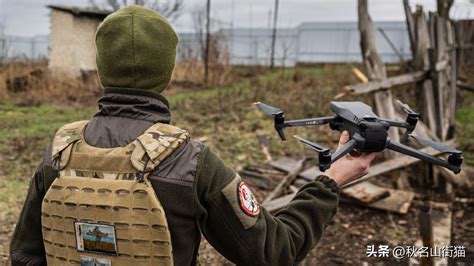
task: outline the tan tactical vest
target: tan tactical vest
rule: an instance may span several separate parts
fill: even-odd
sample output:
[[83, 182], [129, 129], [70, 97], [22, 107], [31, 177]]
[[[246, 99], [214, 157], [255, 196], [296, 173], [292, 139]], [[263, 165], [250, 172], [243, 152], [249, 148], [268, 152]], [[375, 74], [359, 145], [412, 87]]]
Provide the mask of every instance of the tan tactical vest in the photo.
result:
[[187, 132], [166, 124], [156, 124], [148, 129], [134, 141], [124, 147], [112, 148], [97, 148], [89, 145], [84, 141], [83, 133], [88, 121], [79, 121], [62, 127], [55, 135], [52, 147], [53, 166], [59, 169], [61, 175], [55, 179], [45, 196], [42, 205], [42, 230], [48, 265], [80, 264], [85, 265], [173, 265], [171, 238], [164, 210], [148, 179], [148, 174], [179, 146], [189, 138]]

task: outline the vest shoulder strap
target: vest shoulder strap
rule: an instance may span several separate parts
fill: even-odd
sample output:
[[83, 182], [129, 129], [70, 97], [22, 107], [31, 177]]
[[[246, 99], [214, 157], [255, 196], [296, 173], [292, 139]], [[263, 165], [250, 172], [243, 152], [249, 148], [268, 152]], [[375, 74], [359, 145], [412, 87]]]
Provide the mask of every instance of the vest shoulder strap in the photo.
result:
[[[83, 121], [79, 121], [64, 125], [57, 131], [53, 139], [52, 146], [52, 162], [56, 161], [63, 151], [67, 149], [74, 143], [82, 138], [82, 134], [85, 127], [89, 121], [85, 120]], [[61, 161], [63, 161], [63, 159], [68, 160], [70, 154], [65, 154], [65, 156], [61, 156]], [[62, 163], [60, 164], [66, 165]]]
[[184, 142], [189, 140], [189, 136], [188, 132], [177, 127], [166, 124], [159, 123], [152, 126], [135, 140], [135, 147], [132, 153], [131, 161], [134, 167], [139, 171], [147, 172], [152, 170], [156, 167], [177, 148]]

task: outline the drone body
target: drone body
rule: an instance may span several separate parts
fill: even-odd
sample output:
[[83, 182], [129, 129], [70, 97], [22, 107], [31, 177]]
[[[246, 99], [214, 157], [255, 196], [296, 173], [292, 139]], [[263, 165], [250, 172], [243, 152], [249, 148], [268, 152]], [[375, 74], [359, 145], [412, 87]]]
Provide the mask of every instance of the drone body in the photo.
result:
[[379, 119], [377, 115], [374, 114], [369, 106], [361, 102], [331, 102], [330, 107], [334, 113], [338, 114], [330, 124], [331, 128], [339, 131], [348, 130], [352, 139], [354, 139], [356, 143], [354, 148], [361, 152], [379, 152], [386, 148], [388, 133], [390, 126], [389, 124]]
[[[285, 117], [283, 111], [277, 108], [261, 103], [256, 103], [257, 107], [266, 114], [274, 116], [275, 127], [281, 139], [285, 140], [284, 128], [295, 126], [308, 126], [329, 124], [330, 128], [341, 132], [347, 130], [350, 135], [350, 139], [342, 148], [331, 154], [329, 149], [309, 141], [298, 136], [296, 138], [319, 154], [319, 162], [320, 170], [324, 171], [329, 168], [331, 164], [354, 149], [360, 152], [379, 152], [385, 149], [388, 149], [421, 159], [421, 160], [448, 168], [455, 173], [459, 173], [463, 158], [460, 151], [436, 142], [411, 135], [416, 126], [419, 117], [418, 113], [412, 111], [407, 105], [400, 102], [402, 108], [407, 114], [407, 119], [403, 122], [384, 119], [379, 117], [373, 112], [371, 107], [361, 102], [331, 102], [330, 108], [337, 115], [329, 117], [314, 118], [285, 121]], [[388, 131], [392, 126], [407, 129], [400, 140], [405, 143], [410, 137], [427, 146], [429, 146], [444, 153], [450, 154], [447, 161], [443, 160], [407, 146], [393, 141], [388, 136]]]

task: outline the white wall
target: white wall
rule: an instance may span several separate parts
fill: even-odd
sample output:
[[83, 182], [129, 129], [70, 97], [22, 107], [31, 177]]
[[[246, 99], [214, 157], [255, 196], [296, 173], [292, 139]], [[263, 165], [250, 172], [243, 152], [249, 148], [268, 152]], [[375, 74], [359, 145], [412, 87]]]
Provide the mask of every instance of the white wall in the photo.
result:
[[[275, 64], [291, 66], [297, 63], [313, 63], [332, 62], [336, 63], [351, 62], [361, 62], [362, 58], [360, 53], [359, 34], [357, 22], [313, 22], [300, 24], [297, 28], [287, 29], [278, 29], [275, 50]], [[227, 46], [230, 51], [231, 62], [235, 64], [252, 65], [270, 65], [272, 29], [244, 29], [222, 30], [227, 40]], [[394, 44], [405, 60], [410, 59], [411, 55], [407, 30], [404, 20], [396, 22], [383, 22], [375, 23], [376, 28], [382, 28]], [[376, 35], [378, 50], [384, 62], [389, 63], [399, 62], [399, 58], [382, 35], [377, 29]], [[185, 41], [182, 45], [188, 52], [190, 48], [195, 47], [194, 42], [198, 42], [194, 33], [181, 33], [180, 38]]]
[[71, 76], [79, 76], [82, 71], [91, 71], [96, 70], [95, 56], [96, 52], [95, 41], [95, 32], [101, 20], [83, 16], [76, 16], [66, 12], [55, 10], [51, 10], [51, 45], [49, 55], [49, 69]]

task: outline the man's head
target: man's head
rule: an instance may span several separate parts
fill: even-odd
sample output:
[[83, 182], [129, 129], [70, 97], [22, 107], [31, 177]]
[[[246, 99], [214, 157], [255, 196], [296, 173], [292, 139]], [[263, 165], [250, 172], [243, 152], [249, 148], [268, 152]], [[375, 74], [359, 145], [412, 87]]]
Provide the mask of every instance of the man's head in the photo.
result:
[[133, 5], [119, 10], [108, 16], [99, 27], [96, 34], [97, 55], [96, 59], [99, 77], [103, 87], [118, 87], [148, 90], [152, 90], [156, 92], [162, 92], [169, 84], [174, 67], [178, 40], [178, 36], [168, 21], [158, 13], [144, 7]]

